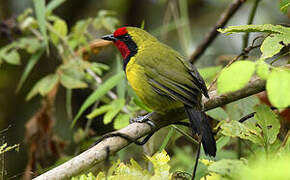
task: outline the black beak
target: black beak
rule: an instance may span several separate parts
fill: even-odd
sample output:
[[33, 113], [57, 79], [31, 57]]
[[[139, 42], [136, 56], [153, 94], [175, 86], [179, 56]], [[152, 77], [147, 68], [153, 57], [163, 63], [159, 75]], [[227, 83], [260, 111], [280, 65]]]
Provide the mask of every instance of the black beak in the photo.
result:
[[117, 40], [114, 36], [113, 34], [109, 34], [111, 35], [106, 35], [101, 37], [101, 39], [109, 41], [116, 41]]

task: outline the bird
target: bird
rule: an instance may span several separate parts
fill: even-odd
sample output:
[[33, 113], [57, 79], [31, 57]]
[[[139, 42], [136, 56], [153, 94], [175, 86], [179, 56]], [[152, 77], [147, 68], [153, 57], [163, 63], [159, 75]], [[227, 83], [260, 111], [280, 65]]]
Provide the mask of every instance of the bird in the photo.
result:
[[208, 120], [202, 105], [202, 93], [205, 97], [209, 98], [207, 87], [203, 79], [195, 67], [183, 56], [175, 50], [163, 43], [146, 31], [140, 28], [125, 26], [115, 30], [113, 34], [106, 35], [101, 37], [103, 40], [112, 41], [122, 55], [123, 61], [123, 66], [128, 82], [143, 103], [157, 113], [164, 114], [176, 108], [184, 107], [185, 111], [187, 114], [193, 133], [198, 134], [201, 139], [201, 143], [203, 147], [205, 154], [211, 156], [215, 157], [216, 153], [216, 143]]

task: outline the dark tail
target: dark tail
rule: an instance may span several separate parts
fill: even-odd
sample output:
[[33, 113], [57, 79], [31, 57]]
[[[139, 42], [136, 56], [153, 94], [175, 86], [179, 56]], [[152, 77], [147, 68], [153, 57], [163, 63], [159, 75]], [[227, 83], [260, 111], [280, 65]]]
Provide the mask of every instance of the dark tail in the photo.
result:
[[193, 108], [186, 105], [183, 107], [185, 107], [186, 113], [187, 113], [191, 124], [192, 124], [192, 128], [193, 132], [198, 134], [201, 135], [203, 148], [204, 148], [205, 154], [215, 157], [216, 153], [216, 143], [207, 118], [204, 112], [200, 110], [197, 108]]

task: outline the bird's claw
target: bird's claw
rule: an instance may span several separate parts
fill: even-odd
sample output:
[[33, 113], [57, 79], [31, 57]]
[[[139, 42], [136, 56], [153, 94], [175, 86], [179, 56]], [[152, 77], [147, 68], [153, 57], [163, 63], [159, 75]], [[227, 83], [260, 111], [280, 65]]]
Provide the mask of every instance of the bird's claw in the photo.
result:
[[135, 123], [146, 123], [153, 128], [157, 127], [156, 126], [155, 124], [152, 120], [148, 119], [152, 116], [152, 113], [149, 113], [144, 116], [140, 116], [130, 119], [130, 124]]

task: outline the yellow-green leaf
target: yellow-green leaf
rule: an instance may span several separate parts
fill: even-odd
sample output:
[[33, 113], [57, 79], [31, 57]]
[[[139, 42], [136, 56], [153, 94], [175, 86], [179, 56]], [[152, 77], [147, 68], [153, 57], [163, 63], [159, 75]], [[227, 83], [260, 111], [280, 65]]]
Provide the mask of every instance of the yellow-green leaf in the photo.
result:
[[47, 6], [47, 10], [46, 8], [47, 11], [52, 11], [56, 8], [60, 6], [60, 5], [66, 1], [67, 0], [52, 0], [52, 2], [51, 0]]
[[207, 111], [207, 115], [219, 121], [226, 120], [228, 118], [228, 114], [220, 107], [218, 107], [209, 111]]
[[255, 116], [254, 117], [257, 121], [263, 132], [263, 136], [264, 138], [265, 144], [273, 144], [275, 141], [279, 132], [280, 128], [280, 123], [278, 119], [276, 114], [267, 106], [262, 104], [263, 105], [261, 105], [254, 107], [254, 109], [256, 112]]
[[31, 71], [43, 53], [44, 51], [44, 49], [41, 49], [35, 53], [31, 55], [30, 59], [28, 61], [23, 73], [22, 72], [21, 78], [17, 86], [17, 91], [16, 89], [17, 93], [21, 88], [23, 84], [29, 75]]
[[88, 119], [92, 119], [95, 118], [95, 117], [100, 115], [103, 114], [111, 109], [111, 105], [109, 104], [110, 105], [105, 105], [97, 108], [92, 111], [91, 113], [86, 116]]
[[120, 129], [128, 125], [129, 125], [130, 115], [123, 113], [119, 113], [121, 114], [118, 114], [114, 121], [114, 129]]
[[80, 80], [76, 79], [74, 79], [74, 78], [70, 76], [65, 74], [61, 74], [60, 77], [60, 81], [63, 86], [69, 89], [84, 88], [88, 87], [86, 86], [88, 85], [84, 82]]
[[36, 16], [38, 24], [44, 40], [45, 44], [47, 44], [47, 32], [46, 23], [45, 12], [46, 14], [45, 0], [33, 0], [35, 9]]
[[198, 69], [198, 70], [200, 74], [203, 78], [204, 79], [209, 81], [213, 79], [222, 68], [221, 64], [220, 66], [215, 66], [209, 67]]
[[54, 44], [57, 44], [59, 41], [59, 37], [57, 36], [61, 36], [63, 37], [67, 35], [68, 30], [66, 22], [63, 20], [58, 18], [58, 19], [55, 20], [53, 26], [54, 29], [57, 34], [56, 34], [53, 32], [51, 32], [51, 39]]
[[281, 70], [274, 70], [269, 76], [266, 84], [266, 88], [269, 99], [273, 106], [280, 108], [285, 108], [289, 106], [290, 104], [290, 74], [289, 70], [283, 70], [279, 69]]
[[250, 127], [251, 126], [247, 126], [244, 124], [240, 123], [237, 121], [231, 120], [233, 121], [228, 122], [222, 121], [221, 128], [221, 133], [226, 136], [233, 137], [238, 137], [240, 138], [249, 140], [257, 144], [263, 145], [263, 140], [260, 134], [260, 133], [259, 129]]
[[111, 110], [106, 113], [103, 120], [104, 124], [107, 124], [111, 122], [114, 117], [118, 114], [125, 104], [125, 99], [116, 99], [118, 100], [114, 100], [111, 104]]
[[44, 77], [37, 82], [32, 89], [28, 94], [26, 98], [26, 100], [30, 100], [33, 97], [39, 93], [40, 94], [43, 96], [45, 95], [52, 90], [54, 86], [58, 83], [59, 78], [57, 74], [51, 74]]
[[230, 26], [224, 29], [218, 29], [219, 32], [223, 33], [227, 33], [244, 32], [256, 32], [273, 33], [281, 33], [285, 32], [287, 28], [280, 25], [264, 24], [262, 25], [248, 25], [234, 26]]
[[96, 101], [104, 95], [111, 89], [119, 83], [124, 77], [124, 73], [119, 73], [113, 76], [105, 82], [90, 95], [85, 101], [82, 105], [74, 119], [71, 125], [73, 127], [77, 120], [87, 108], [93, 104]]
[[269, 66], [269, 65], [262, 60], [259, 60], [257, 64], [257, 67], [256, 72], [259, 77], [264, 80], [266, 80], [268, 77], [270, 73]]
[[12, 51], [3, 55], [2, 57], [6, 62], [10, 64], [17, 65], [21, 64], [20, 60], [20, 56], [18, 52], [16, 50], [12, 50]]
[[262, 54], [261, 58], [265, 59], [273, 56], [279, 53], [283, 46], [280, 42], [284, 42], [287, 43], [287, 41], [283, 35], [277, 34], [278, 35], [269, 36], [264, 40], [262, 44], [260, 49], [261, 49]]
[[253, 74], [255, 70], [255, 63], [254, 63], [250, 61], [239, 61], [234, 63], [229, 67], [223, 69], [220, 76], [217, 81], [217, 84], [218, 92], [223, 93], [225, 93], [235, 91], [240, 89], [244, 87], [249, 81]]

